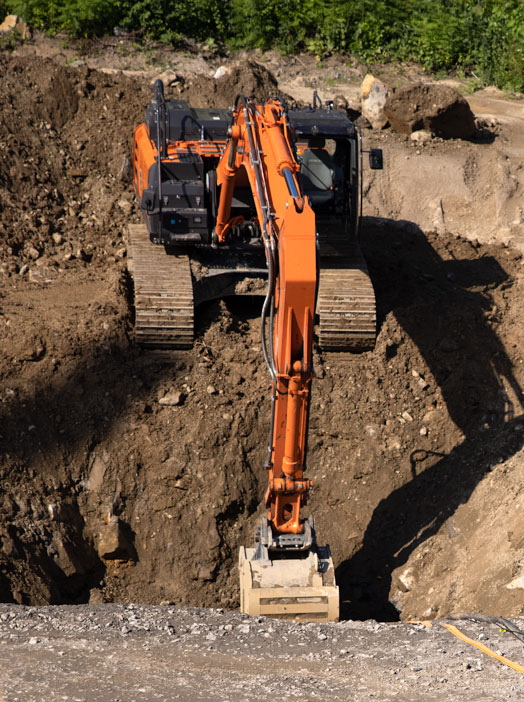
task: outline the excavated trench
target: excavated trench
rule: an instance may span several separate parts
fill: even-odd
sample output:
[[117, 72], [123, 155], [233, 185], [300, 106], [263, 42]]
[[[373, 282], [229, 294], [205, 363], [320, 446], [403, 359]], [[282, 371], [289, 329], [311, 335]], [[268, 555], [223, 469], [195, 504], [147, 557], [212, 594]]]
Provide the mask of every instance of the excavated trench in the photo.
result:
[[[266, 481], [264, 465], [269, 418], [269, 382], [260, 353], [258, 302], [232, 301], [209, 304], [199, 309], [197, 338], [193, 352], [143, 352], [133, 344], [129, 283], [125, 262], [125, 224], [139, 220], [130, 191], [127, 155], [133, 126], [139, 122], [150, 91], [145, 81], [61, 66], [41, 59], [1, 59], [0, 182], [0, 325], [1, 501], [0, 524], [0, 601], [30, 604], [115, 601], [237, 607], [237, 547], [251, 542]], [[504, 587], [519, 574], [524, 544], [516, 515], [522, 493], [519, 476], [522, 441], [522, 264], [520, 252], [501, 245], [479, 243], [457, 233], [424, 233], [412, 222], [366, 217], [361, 238], [377, 294], [379, 330], [376, 350], [359, 355], [316, 353], [310, 430], [309, 474], [316, 485], [310, 503], [321, 539], [330, 543], [336, 563], [343, 617], [392, 619], [470, 609], [516, 615], [524, 611], [521, 591]]]

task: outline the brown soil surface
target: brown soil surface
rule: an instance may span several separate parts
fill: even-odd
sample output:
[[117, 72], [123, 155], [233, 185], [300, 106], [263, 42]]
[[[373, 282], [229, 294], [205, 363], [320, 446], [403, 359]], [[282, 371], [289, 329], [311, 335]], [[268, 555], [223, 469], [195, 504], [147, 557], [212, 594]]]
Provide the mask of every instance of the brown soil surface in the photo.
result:
[[[196, 348], [188, 353], [154, 354], [133, 345], [130, 283], [125, 269], [126, 223], [140, 221], [129, 182], [130, 142], [151, 94], [150, 81], [166, 63], [144, 73], [123, 74], [114, 45], [104, 55], [84, 56], [76, 67], [52, 51], [53, 42], [0, 57], [0, 400], [1, 426], [0, 600], [28, 604], [114, 601], [234, 607], [238, 604], [236, 560], [240, 544], [251, 544], [266, 480], [263, 466], [269, 419], [269, 380], [262, 362], [258, 332], [260, 308], [252, 302], [215, 303], [199, 309]], [[524, 590], [504, 587], [522, 572], [524, 545], [521, 521], [523, 334], [522, 219], [504, 229], [501, 223], [522, 207], [522, 171], [513, 145], [522, 117], [491, 117], [478, 142], [434, 141], [420, 149], [392, 132], [365, 132], [366, 145], [384, 146], [386, 171], [365, 179], [366, 213], [361, 237], [377, 293], [380, 330], [375, 351], [358, 356], [317, 353], [310, 429], [309, 474], [316, 486], [310, 502], [321, 540], [331, 543], [345, 618], [433, 616], [469, 609], [515, 615], [524, 612]], [[172, 89], [203, 105], [207, 99], [230, 106], [241, 81], [271, 89], [271, 78], [248, 67], [233, 82], [209, 83], [219, 60], [212, 56], [202, 77], [203, 56], [193, 57], [198, 73], [190, 73], [190, 59], [172, 54], [170, 62], [184, 80]], [[99, 555], [115, 528], [120, 532], [120, 550], [110, 559]], [[183, 392], [184, 403], [173, 407], [158, 404], [169, 391]], [[423, 203], [428, 188], [436, 200], [432, 224]], [[487, 208], [499, 197], [500, 205], [487, 229]], [[477, 96], [478, 110], [493, 110]]]

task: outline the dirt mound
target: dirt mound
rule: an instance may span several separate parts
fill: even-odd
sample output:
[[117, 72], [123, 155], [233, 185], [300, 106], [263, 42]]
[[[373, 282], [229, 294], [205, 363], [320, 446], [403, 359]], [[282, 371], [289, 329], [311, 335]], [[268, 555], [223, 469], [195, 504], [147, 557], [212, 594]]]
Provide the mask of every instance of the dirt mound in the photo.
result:
[[[266, 483], [264, 463], [269, 419], [269, 380], [260, 356], [259, 309], [254, 303], [210, 304], [199, 309], [197, 338], [194, 351], [169, 355], [143, 352], [133, 344], [129, 284], [125, 269], [125, 224], [139, 219], [126, 176], [133, 127], [141, 121], [152, 91], [148, 81], [34, 58], [0, 58], [0, 203], [0, 422], [1, 428], [0, 599], [24, 603], [112, 601], [236, 606], [238, 600], [236, 561], [238, 545], [251, 543]], [[378, 297], [380, 329], [376, 350], [357, 357], [316, 353], [308, 471], [316, 486], [310, 502], [322, 540], [329, 541], [336, 559], [344, 614], [395, 618], [400, 609], [421, 615], [428, 607], [427, 583], [434, 572], [434, 613], [475, 606], [471, 588], [448, 598], [455, 576], [442, 567], [442, 552], [454, 513], [476, 490], [497, 500], [498, 480], [489, 491], [485, 484], [496, 476], [492, 467], [521, 448], [522, 383], [522, 265], [520, 255], [508, 248], [475, 243], [446, 233], [424, 235], [412, 222], [366, 218], [362, 238]], [[501, 589], [496, 606], [507, 615], [523, 609], [517, 592]], [[520, 570], [521, 546], [507, 551], [503, 567]], [[466, 518], [456, 528], [474, 544], [475, 521]], [[202, 83], [199, 103], [219, 104], [217, 94]], [[71, 97], [69, 107], [55, 111], [46, 94]], [[184, 400], [174, 407], [159, 402], [168, 392], [180, 392]], [[418, 587], [404, 570], [416, 566]], [[378, 189], [382, 195], [394, 186], [385, 181]], [[235, 98], [224, 90], [222, 106]]]
[[58, 67], [54, 61], [35, 58], [10, 60], [3, 55], [0, 59], [1, 70], [0, 139], [2, 154], [0, 161], [0, 197], [3, 207], [0, 219], [0, 259], [8, 271], [17, 272], [26, 262], [56, 269], [68, 265], [73, 258], [104, 263], [123, 246], [122, 232], [133, 206], [128, 182], [130, 148], [134, 126], [140, 121], [149, 93], [147, 84], [121, 76], [111, 76], [81, 68]]
[[[248, 97], [254, 97], [262, 103], [279, 95], [277, 80], [269, 70], [260, 64], [252, 60], [237, 61], [229, 66], [225, 67], [225, 72], [216, 79], [203, 75], [199, 75], [184, 82], [175, 88], [176, 94], [194, 106], [206, 105], [212, 107], [233, 107], [237, 95], [242, 94]], [[284, 99], [289, 97], [283, 94]]]
[[387, 97], [384, 110], [391, 126], [397, 132], [408, 134], [418, 130], [427, 130], [434, 134], [443, 138], [457, 138], [468, 139], [475, 133], [475, 121], [474, 116], [466, 100], [453, 88], [439, 84], [418, 84], [405, 86], [398, 89], [391, 95]]

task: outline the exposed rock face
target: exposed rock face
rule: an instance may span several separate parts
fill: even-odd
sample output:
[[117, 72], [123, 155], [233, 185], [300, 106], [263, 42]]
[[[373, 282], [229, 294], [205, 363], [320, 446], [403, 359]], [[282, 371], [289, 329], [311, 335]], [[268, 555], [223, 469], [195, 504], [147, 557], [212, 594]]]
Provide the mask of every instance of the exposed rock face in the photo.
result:
[[433, 84], [416, 84], [398, 89], [391, 95], [387, 99], [384, 106], [384, 112], [391, 126], [395, 131], [408, 134], [420, 130], [429, 130], [432, 134], [445, 138], [456, 138], [467, 139], [471, 137], [475, 130], [475, 123], [474, 116], [466, 100], [454, 89], [448, 86]]

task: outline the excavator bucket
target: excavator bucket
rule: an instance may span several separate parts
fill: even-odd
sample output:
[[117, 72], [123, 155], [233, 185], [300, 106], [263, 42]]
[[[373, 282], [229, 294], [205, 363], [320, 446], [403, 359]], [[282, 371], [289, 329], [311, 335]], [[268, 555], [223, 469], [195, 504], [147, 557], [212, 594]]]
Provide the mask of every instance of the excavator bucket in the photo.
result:
[[339, 615], [339, 590], [336, 584], [334, 568], [329, 546], [320, 547], [315, 543], [308, 551], [289, 554], [285, 557], [267, 549], [259, 543], [257, 548], [240, 547], [239, 558], [241, 611], [254, 616], [267, 616], [299, 621], [310, 621], [315, 622], [338, 621]]

